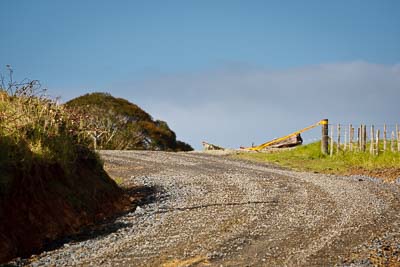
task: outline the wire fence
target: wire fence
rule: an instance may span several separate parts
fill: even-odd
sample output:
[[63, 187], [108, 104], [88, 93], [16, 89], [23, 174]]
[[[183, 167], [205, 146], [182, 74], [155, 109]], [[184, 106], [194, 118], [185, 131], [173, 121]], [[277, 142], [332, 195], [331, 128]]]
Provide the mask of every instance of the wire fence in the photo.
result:
[[350, 151], [348, 152], [360, 152], [369, 153], [373, 155], [378, 155], [389, 151], [392, 152], [400, 152], [400, 139], [399, 124], [361, 124], [357, 125], [349, 124], [329, 124], [329, 152], [331, 156], [335, 153]]

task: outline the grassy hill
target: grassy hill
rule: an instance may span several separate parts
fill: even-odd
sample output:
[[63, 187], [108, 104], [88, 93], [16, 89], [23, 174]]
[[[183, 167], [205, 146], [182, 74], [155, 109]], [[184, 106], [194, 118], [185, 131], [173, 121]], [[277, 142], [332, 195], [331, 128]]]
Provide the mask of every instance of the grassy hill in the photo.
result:
[[175, 151], [189, 151], [194, 149], [191, 146], [183, 142], [176, 140], [176, 135], [169, 127], [167, 123], [159, 120], [155, 120], [146, 112], [136, 105], [124, 99], [114, 97], [107, 93], [90, 93], [71, 100], [65, 103], [65, 107], [75, 113], [80, 122], [80, 126], [92, 135], [98, 149], [131, 149], [152, 150]]

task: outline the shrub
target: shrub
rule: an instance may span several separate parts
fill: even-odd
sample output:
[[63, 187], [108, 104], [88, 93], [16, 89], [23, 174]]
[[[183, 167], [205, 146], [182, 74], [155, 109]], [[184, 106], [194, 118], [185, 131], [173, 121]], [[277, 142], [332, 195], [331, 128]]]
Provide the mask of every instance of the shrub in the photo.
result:
[[158, 120], [154, 121], [151, 116], [136, 105], [122, 98], [116, 98], [107, 93], [90, 93], [67, 102], [65, 105], [71, 112], [75, 112], [76, 116], [80, 118], [81, 124], [85, 131], [91, 134], [93, 140], [96, 147], [100, 149], [115, 149], [119, 150], [124, 149], [154, 150], [175, 151], [187, 151], [194, 150], [189, 145], [176, 140], [176, 135], [169, 127], [166, 122]]

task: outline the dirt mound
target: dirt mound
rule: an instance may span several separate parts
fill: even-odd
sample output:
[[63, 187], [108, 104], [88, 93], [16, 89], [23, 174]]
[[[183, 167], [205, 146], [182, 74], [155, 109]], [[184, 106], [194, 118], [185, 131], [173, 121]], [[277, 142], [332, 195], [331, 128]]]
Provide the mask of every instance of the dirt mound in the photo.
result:
[[2, 168], [2, 172], [6, 172], [12, 176], [10, 185], [5, 192], [0, 192], [0, 263], [18, 256], [24, 257], [36, 252], [49, 242], [63, 236], [76, 233], [83, 226], [88, 225], [121, 211], [127, 206], [128, 202], [121, 189], [108, 176], [95, 158], [78, 158], [75, 169], [67, 172], [59, 164], [37, 163], [32, 165], [30, 169], [23, 171], [15, 167]]

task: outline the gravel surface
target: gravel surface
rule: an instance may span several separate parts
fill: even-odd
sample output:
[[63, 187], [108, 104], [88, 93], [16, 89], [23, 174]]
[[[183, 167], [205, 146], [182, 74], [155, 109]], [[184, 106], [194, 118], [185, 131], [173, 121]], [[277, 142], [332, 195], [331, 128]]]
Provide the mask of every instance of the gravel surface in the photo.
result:
[[230, 159], [226, 156], [216, 156], [199, 153], [176, 153], [137, 151], [101, 151], [106, 169], [112, 177], [122, 180], [125, 187], [141, 185], [151, 187], [154, 193], [147, 203], [102, 226], [104, 230], [94, 232], [83, 239], [70, 241], [58, 248], [14, 263], [35, 266], [53, 265], [60, 266], [74, 265], [111, 266], [332, 266], [367, 266], [377, 264], [399, 266], [400, 198], [399, 185], [382, 183], [377, 180], [366, 177], [349, 177], [293, 172], [266, 165]]

